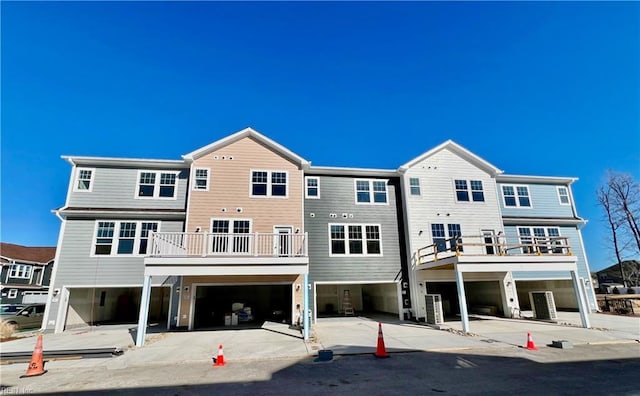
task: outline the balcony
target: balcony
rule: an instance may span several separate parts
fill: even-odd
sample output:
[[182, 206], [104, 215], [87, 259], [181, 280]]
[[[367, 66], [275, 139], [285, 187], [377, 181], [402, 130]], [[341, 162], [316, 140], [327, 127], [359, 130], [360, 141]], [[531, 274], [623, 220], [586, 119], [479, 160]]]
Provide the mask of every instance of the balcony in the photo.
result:
[[416, 255], [417, 260], [416, 269], [451, 269], [455, 267], [465, 271], [531, 271], [550, 270], [555, 271], [574, 270], [577, 259], [573, 254], [567, 237], [525, 237], [509, 240], [502, 236], [484, 235], [466, 235], [447, 239], [438, 239], [432, 244], [418, 249]]
[[145, 273], [149, 275], [251, 275], [274, 274], [295, 274], [308, 273], [308, 233], [299, 234], [279, 233], [233, 233], [159, 232], [149, 235], [150, 244], [145, 261]]

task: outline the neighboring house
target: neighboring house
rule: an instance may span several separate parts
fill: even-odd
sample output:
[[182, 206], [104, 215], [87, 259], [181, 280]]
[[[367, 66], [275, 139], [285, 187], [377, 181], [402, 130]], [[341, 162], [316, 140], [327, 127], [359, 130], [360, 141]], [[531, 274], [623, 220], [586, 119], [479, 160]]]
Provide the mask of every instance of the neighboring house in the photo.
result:
[[[626, 284], [631, 287], [636, 287], [640, 286], [640, 260], [626, 260], [619, 264], [615, 264], [606, 268], [596, 272], [598, 282], [602, 284], [619, 284], [623, 285]], [[624, 275], [624, 283], [623, 281], [621, 269], [621, 264]]]
[[[527, 292], [533, 290], [551, 290], [557, 295], [561, 307], [578, 308], [584, 315], [589, 308], [596, 310], [594, 294], [589, 281], [589, 273], [579, 229], [585, 221], [577, 217], [568, 186], [574, 179], [507, 176], [501, 170], [452, 141], [447, 141], [400, 167], [399, 171], [403, 176], [403, 194], [405, 201], [408, 247], [411, 264], [414, 315], [422, 319], [426, 315], [425, 294], [438, 294], [442, 296], [444, 316], [462, 315], [464, 329], [468, 330], [467, 313], [472, 312], [512, 317], [529, 304]], [[574, 291], [571, 296], [567, 289]]]
[[7, 243], [0, 243], [0, 263], [1, 267], [0, 280], [0, 303], [5, 304], [19, 304], [42, 303], [46, 302], [56, 251], [56, 247], [30, 247]]
[[399, 176], [396, 171], [368, 169], [312, 167], [305, 173], [305, 228], [309, 234], [309, 277], [311, 284], [313, 317], [340, 314], [382, 312], [396, 314], [403, 320], [406, 309], [410, 308], [409, 277], [404, 245], [404, 225], [402, 221], [402, 202]]

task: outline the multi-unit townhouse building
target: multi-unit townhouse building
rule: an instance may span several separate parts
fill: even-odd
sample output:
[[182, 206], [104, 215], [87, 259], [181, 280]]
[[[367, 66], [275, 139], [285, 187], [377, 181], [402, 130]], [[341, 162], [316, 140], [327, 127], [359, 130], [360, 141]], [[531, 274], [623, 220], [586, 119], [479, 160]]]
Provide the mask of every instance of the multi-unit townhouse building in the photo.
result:
[[45, 303], [53, 268], [56, 247], [37, 247], [25, 246], [8, 243], [0, 243], [0, 301], [4, 304], [20, 304]]
[[396, 315], [401, 319], [425, 319], [425, 294], [441, 294], [446, 315], [460, 315], [467, 332], [469, 311], [512, 317], [521, 309], [529, 309], [528, 291], [553, 290], [559, 308], [580, 309], [585, 327], [589, 325], [586, 311], [597, 309], [579, 229], [586, 222], [577, 215], [571, 191], [572, 178], [509, 175], [450, 140], [395, 170], [318, 167], [250, 127], [183, 156], [181, 160], [158, 160], [64, 156], [73, 165], [66, 204], [55, 212], [62, 221], [53, 282], [43, 327], [59, 332], [71, 327], [95, 323], [138, 322], [138, 345], [142, 345], [149, 320], [170, 328], [197, 329], [273, 320], [291, 323], [304, 322], [304, 336], [308, 338], [309, 322], [326, 315], [378, 312]]

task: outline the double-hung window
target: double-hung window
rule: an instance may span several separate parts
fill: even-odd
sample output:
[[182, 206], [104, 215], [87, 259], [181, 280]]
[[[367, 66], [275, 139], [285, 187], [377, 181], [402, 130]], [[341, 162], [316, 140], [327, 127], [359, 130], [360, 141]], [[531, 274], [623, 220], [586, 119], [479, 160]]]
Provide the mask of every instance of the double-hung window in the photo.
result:
[[563, 186], [559, 186], [558, 188], [557, 186], [557, 191], [560, 204], [563, 205], [570, 205], [569, 193], [568, 188]]
[[317, 177], [305, 177], [305, 197], [308, 198], [316, 198], [314, 199], [320, 198], [320, 185], [319, 178]]
[[31, 277], [32, 267], [31, 265], [17, 264], [12, 264], [9, 276], [11, 278], [15, 278], [28, 279]]
[[413, 196], [420, 196], [421, 194], [420, 183], [420, 179], [418, 178], [411, 178], [409, 179], [410, 185], [410, 194]]
[[135, 221], [97, 221], [92, 255], [99, 256], [115, 256], [124, 255], [128, 256], [143, 255], [147, 253], [149, 241], [149, 233], [157, 231], [159, 227], [159, 222]]
[[95, 169], [91, 168], [76, 168], [76, 180], [74, 186], [74, 191], [79, 192], [91, 192], [93, 187], [93, 182], [95, 171]]
[[255, 170], [251, 172], [251, 197], [287, 197], [288, 191], [288, 171], [277, 171]]
[[559, 228], [555, 227], [517, 227], [519, 237], [520, 241], [522, 252], [526, 254], [537, 253], [557, 253], [559, 254], [564, 253], [565, 248], [564, 239], [560, 238]]
[[[483, 185], [481, 180], [470, 180], [456, 179], [454, 182], [455, 186], [456, 198], [458, 202], [469, 202], [471, 198], [471, 200], [475, 202], [484, 202], [484, 198]], [[469, 185], [471, 189], [471, 197], [469, 194]]]
[[[435, 223], [431, 225], [432, 235], [432, 240], [435, 246], [436, 251], [441, 252], [449, 249], [452, 251], [456, 251], [457, 242], [463, 242], [459, 238], [462, 234], [460, 224], [448, 224], [445, 230], [445, 224]], [[458, 246], [457, 250], [462, 251], [462, 246]], [[447, 239], [449, 243], [447, 245]]]
[[388, 202], [387, 184], [386, 180], [367, 180], [355, 179], [355, 189], [356, 203], [361, 204], [387, 204]]
[[243, 219], [232, 220], [230, 219], [212, 219], [211, 228], [212, 234], [209, 241], [211, 252], [218, 254], [228, 254], [249, 253], [251, 246], [251, 221]]
[[137, 193], [136, 198], [150, 198], [175, 199], [177, 190], [177, 180], [178, 172], [143, 171], [140, 171], [138, 175]]
[[360, 256], [373, 255], [382, 255], [381, 245], [380, 226], [372, 224], [329, 224], [330, 252], [330, 256], [347, 255], [356, 255]]
[[194, 168], [193, 186], [193, 190], [202, 191], [209, 191], [209, 168]]
[[503, 199], [505, 207], [531, 207], [531, 203], [530, 199], [529, 190], [527, 186], [502, 185], [502, 191]]

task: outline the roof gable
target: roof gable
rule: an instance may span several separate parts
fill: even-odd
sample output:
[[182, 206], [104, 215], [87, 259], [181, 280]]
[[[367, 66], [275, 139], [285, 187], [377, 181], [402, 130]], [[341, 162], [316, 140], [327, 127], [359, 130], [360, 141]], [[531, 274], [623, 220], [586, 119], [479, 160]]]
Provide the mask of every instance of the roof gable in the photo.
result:
[[56, 247], [30, 247], [7, 243], [0, 243], [0, 256], [9, 259], [19, 261], [25, 261], [35, 263], [47, 263], [55, 259]]
[[247, 137], [251, 137], [279, 154], [302, 167], [307, 167], [311, 164], [306, 160], [262, 134], [251, 128], [246, 128], [242, 130], [210, 144], [185, 155], [182, 156], [185, 161], [192, 161], [235, 142]]
[[477, 167], [494, 176], [503, 173], [503, 171], [480, 157], [451, 140], [448, 140], [443, 143], [435, 147], [410, 161], [401, 166], [398, 170], [401, 174], [410, 168], [441, 151], [446, 149], [456, 154]]

